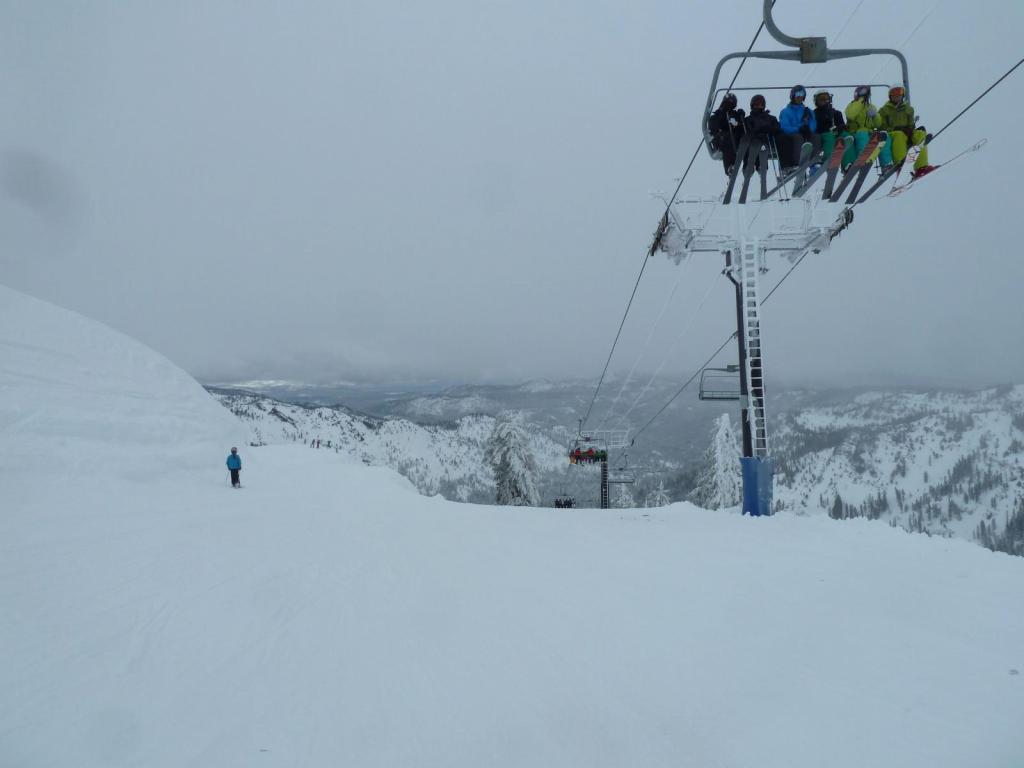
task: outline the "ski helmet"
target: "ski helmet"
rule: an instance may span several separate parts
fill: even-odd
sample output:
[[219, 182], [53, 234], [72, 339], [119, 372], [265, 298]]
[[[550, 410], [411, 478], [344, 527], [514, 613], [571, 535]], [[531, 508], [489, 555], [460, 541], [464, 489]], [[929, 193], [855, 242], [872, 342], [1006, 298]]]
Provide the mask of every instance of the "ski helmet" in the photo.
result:
[[902, 103], [905, 97], [905, 88], [901, 86], [896, 86], [889, 89], [889, 98], [894, 104], [898, 104]]
[[820, 90], [814, 93], [814, 102], [816, 106], [822, 106], [832, 103], [832, 94], [826, 90]]
[[871, 90], [870, 86], [866, 85], [860, 85], [855, 88], [854, 99], [863, 97], [870, 101], [871, 94]]
[[237, 447], [232, 447], [231, 450], [232, 453], [236, 453], [237, 451]]
[[722, 101], [722, 106], [728, 109], [735, 109], [737, 105], [737, 98], [735, 94], [730, 92], [725, 94]]
[[804, 100], [806, 97], [806, 89], [801, 85], [795, 85], [791, 90], [789, 95], [792, 102], [799, 98]]
[[756, 94], [751, 98], [750, 105], [751, 110], [755, 110], [759, 109], [763, 110], [766, 106], [766, 101], [764, 96], [760, 94]]

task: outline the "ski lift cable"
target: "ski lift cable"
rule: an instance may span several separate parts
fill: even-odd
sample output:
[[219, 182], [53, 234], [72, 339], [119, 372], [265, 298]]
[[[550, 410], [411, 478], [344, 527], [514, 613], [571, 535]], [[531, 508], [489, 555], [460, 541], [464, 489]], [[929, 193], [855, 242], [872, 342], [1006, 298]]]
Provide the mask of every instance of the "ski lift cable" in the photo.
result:
[[700, 302], [684, 323], [679, 333], [669, 346], [659, 365], [634, 399], [631, 405], [620, 418], [616, 428], [622, 428], [629, 416], [648, 392], [664, 368], [678, 343], [689, 331], [690, 327], [695, 319], [700, 313], [716, 286], [720, 273], [715, 271], [711, 276], [708, 286]]
[[[692, 375], [655, 414], [639, 429], [634, 434], [630, 444], [634, 444], [637, 437], [651, 425], [686, 389], [700, 374], [722, 351], [737, 336], [737, 332], [733, 332]], [[768, 300], [799, 265], [810, 251], [808, 248], [767, 294], [761, 302], [763, 304]]]
[[[942, 2], [944, 0], [937, 0], [932, 7], [920, 20], [910, 33], [898, 47], [902, 51], [910, 42], [921, 28]], [[872, 82], [881, 74], [885, 67], [884, 63], [882, 66], [878, 68], [872, 76], [867, 82]]]
[[952, 119], [945, 124], [938, 132], [934, 133], [928, 143], [932, 142], [948, 128], [954, 123], [1004, 80], [1013, 72], [1024, 63], [1024, 58], [1022, 58], [1005, 73], [1000, 77]]
[[657, 412], [654, 416], [639, 429], [635, 432], [631, 441], [631, 445], [634, 444], [637, 438], [642, 433], [666, 410], [699, 375], [702, 370], [710, 364], [733, 339], [737, 335], [734, 331], [697, 370]]
[[[836, 35], [830, 40], [833, 45], [837, 43], [840, 39], [857, 13], [865, 2], [865, 0], [860, 0], [848, 17]], [[820, 66], [820, 64], [815, 64], [807, 75], [805, 82], [812, 80], [814, 74]]]
[[[656, 235], [645, 257], [605, 364], [584, 418], [580, 422], [580, 428], [585, 425], [591, 413], [604, 380], [610, 363], [641, 279], [647, 264], [655, 251], [660, 238]], [[696, 159], [704, 142], [702, 137], [697, 147], [666, 207], [665, 212], [662, 217], [662, 222], [666, 222], [672, 205], [678, 196], [682, 186]], [[765, 25], [763, 18], [747, 50], [748, 54], [752, 50]], [[734, 85], [748, 57], [744, 56], [740, 61], [729, 87]], [[777, 0], [772, 0], [772, 8], [776, 5]], [[663, 230], [659, 226], [659, 233]]]
[[674, 284], [661, 309], [659, 314], [650, 330], [642, 347], [633, 364], [598, 427], [600, 431], [608, 421], [631, 380], [636, 370], [650, 345], [656, 331], [660, 325], [680, 285], [685, 269], [679, 269], [678, 273]]

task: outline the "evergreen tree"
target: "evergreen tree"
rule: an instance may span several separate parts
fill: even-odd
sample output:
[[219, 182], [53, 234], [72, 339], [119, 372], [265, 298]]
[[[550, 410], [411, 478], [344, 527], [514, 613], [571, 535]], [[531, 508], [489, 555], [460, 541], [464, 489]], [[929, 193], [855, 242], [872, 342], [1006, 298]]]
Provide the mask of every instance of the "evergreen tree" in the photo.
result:
[[634, 508], [636, 505], [631, 490], [627, 484], [617, 483], [611, 488], [611, 506], [614, 508]]
[[664, 480], [661, 480], [657, 489], [652, 490], [647, 496], [645, 504], [648, 507], [660, 507], [667, 506], [672, 502], [664, 484]]
[[521, 417], [517, 414], [506, 414], [497, 420], [487, 443], [485, 451], [485, 459], [494, 471], [496, 487], [496, 500], [499, 505], [526, 506], [536, 506], [540, 503], [535, 479], [537, 472], [536, 462], [529, 448], [528, 439], [523, 426]]
[[734, 506], [740, 504], [742, 493], [742, 478], [738, 443], [728, 414], [722, 414], [716, 421], [712, 431], [712, 440], [705, 454], [705, 462], [697, 481], [697, 485], [690, 498], [696, 505], [709, 509], [717, 509]]

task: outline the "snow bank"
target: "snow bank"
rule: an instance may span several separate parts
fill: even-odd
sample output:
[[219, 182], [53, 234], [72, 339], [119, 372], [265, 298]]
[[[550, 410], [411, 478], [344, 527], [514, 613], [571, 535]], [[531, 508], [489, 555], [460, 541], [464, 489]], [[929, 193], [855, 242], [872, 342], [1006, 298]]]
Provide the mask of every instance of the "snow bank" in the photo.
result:
[[144, 469], [157, 474], [172, 464], [191, 467], [206, 466], [218, 456], [222, 462], [232, 444], [245, 436], [245, 430], [196, 381], [165, 358], [136, 341], [93, 320], [0, 286], [0, 483], [16, 482], [26, 471], [44, 466], [54, 474], [123, 470], [130, 473]]

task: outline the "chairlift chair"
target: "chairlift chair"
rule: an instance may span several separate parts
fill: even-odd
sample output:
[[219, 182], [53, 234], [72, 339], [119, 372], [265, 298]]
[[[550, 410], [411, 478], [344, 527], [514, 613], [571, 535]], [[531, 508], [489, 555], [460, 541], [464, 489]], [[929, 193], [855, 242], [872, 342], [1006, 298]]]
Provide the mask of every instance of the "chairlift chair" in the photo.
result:
[[[768, 51], [746, 51], [729, 54], [722, 58], [716, 67], [702, 119], [702, 133], [707, 150], [713, 159], [720, 160], [724, 154], [716, 145], [709, 124], [716, 97], [721, 91], [718, 84], [723, 65], [733, 59], [759, 58], [817, 64], [832, 60], [880, 55], [893, 56], [900, 62], [905, 97], [910, 100], [909, 70], [905, 56], [899, 50], [886, 48], [829, 49], [824, 37], [794, 37], [784, 34], [772, 20], [772, 0], [763, 0], [763, 24], [777, 41], [796, 50]], [[751, 143], [745, 135], [740, 145], [722, 203], [730, 204], [739, 176], [743, 177], [737, 202], [742, 205], [746, 202], [751, 178], [756, 172], [760, 180], [760, 200], [767, 200], [792, 180], [794, 198], [803, 195], [814, 181], [805, 182], [807, 175], [800, 171], [815, 163], [819, 169], [813, 179], [818, 179], [823, 172], [824, 159], [810, 158], [786, 175], [780, 173], [777, 184], [769, 190], [767, 183], [768, 157], [778, 155], [778, 148], [756, 142]], [[829, 193], [831, 202], [837, 202], [853, 177], [846, 175], [838, 190]], [[848, 203], [856, 198], [866, 177], [861, 174], [847, 198]], [[812, 87], [832, 89], [845, 86], [830, 84], [825, 86], [817, 85]], [[784, 86], [771, 86], [765, 90], [781, 88]], [[790, 154], [790, 164], [797, 159]]]
[[699, 385], [699, 399], [703, 401], [739, 401], [740, 394], [739, 365], [730, 364], [724, 368], [706, 368], [702, 370]]
[[628, 466], [628, 454], [624, 452], [621, 458], [621, 463], [617, 466], [609, 470], [608, 481], [609, 484], [634, 484], [636, 481], [636, 471]]
[[[763, 17], [765, 27], [776, 40], [784, 45], [798, 50], [764, 51], [744, 51], [727, 54], [717, 63], [702, 118], [702, 131], [707, 150], [713, 159], [721, 160], [721, 152], [713, 147], [713, 137], [708, 126], [710, 115], [716, 106], [715, 101], [719, 93], [723, 91], [718, 85], [723, 66], [730, 60], [752, 58], [796, 61], [802, 64], [820, 64], [833, 60], [882, 55], [895, 57], [901, 65], [903, 86], [906, 99], [910, 102], [910, 84], [908, 63], [904, 55], [896, 49], [882, 48], [829, 49], [825, 37], [795, 37], [784, 34], [775, 23], [772, 16], [772, 0], [763, 0]], [[782, 86], [765, 87], [758, 90], [784, 89], [788, 91], [792, 83]], [[845, 87], [841, 85], [808, 86], [808, 92], [813, 87], [834, 88]]]

